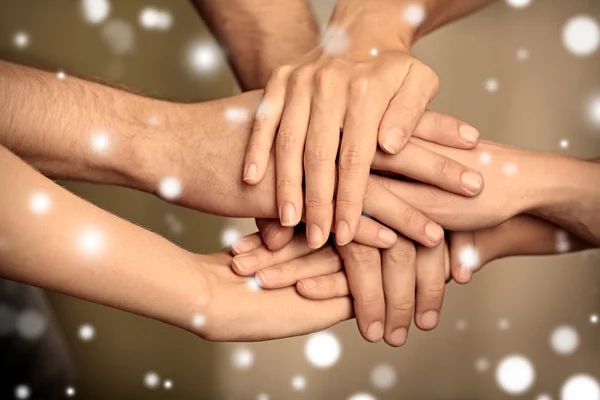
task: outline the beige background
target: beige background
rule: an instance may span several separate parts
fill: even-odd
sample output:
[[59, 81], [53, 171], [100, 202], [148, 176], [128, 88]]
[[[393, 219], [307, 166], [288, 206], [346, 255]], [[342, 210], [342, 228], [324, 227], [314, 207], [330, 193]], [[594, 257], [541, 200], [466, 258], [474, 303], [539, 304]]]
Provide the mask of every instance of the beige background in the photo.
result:
[[[559, 257], [505, 260], [491, 264], [468, 286], [449, 285], [441, 326], [431, 334], [412, 330], [408, 346], [395, 350], [382, 344], [370, 345], [361, 339], [352, 321], [333, 328], [343, 346], [342, 357], [333, 369], [321, 370], [312, 367], [303, 356], [305, 337], [250, 345], [255, 353], [255, 366], [244, 372], [231, 367], [230, 354], [236, 345], [206, 343], [189, 334], [157, 322], [59, 295], [49, 294], [78, 367], [78, 399], [255, 399], [258, 393], [268, 393], [271, 399], [344, 399], [356, 391], [370, 392], [380, 399], [507, 399], [494, 380], [494, 368], [504, 356], [518, 352], [528, 357], [536, 367], [537, 382], [523, 398], [533, 399], [543, 391], [558, 400], [560, 387], [570, 374], [585, 372], [600, 379], [600, 326], [589, 323], [591, 313], [600, 313], [600, 255], [597, 251]], [[600, 20], [600, 2], [593, 0], [535, 0], [529, 8], [516, 11], [501, 2], [459, 23], [440, 30], [420, 43], [415, 52], [438, 72], [443, 86], [432, 107], [464, 119], [480, 129], [485, 138], [537, 150], [558, 151], [561, 138], [570, 140], [569, 154], [579, 157], [600, 157], [600, 131], [586, 125], [583, 113], [585, 101], [592, 93], [600, 93], [600, 53], [581, 60], [569, 54], [561, 44], [560, 34], [563, 23], [574, 14], [587, 13]], [[208, 35], [199, 18], [185, 0], [114, 0], [109, 22], [118, 19], [131, 24], [135, 34], [135, 50], [129, 54], [116, 56], [101, 37], [103, 26], [84, 23], [76, 0], [1, 0], [0, 5], [0, 56], [63, 70], [74, 75], [100, 77], [158, 97], [198, 101], [230, 95], [238, 90], [225, 64], [213, 77], [196, 76], [185, 66], [187, 45]], [[249, 233], [253, 228], [252, 221], [228, 220], [170, 206], [148, 195], [122, 189], [65, 182], [66, 187], [113, 213], [160, 233], [184, 247], [202, 253], [219, 249], [221, 231], [230, 226]], [[567, 358], [554, 354], [547, 341], [554, 327], [565, 324], [575, 327], [581, 337], [578, 352]], [[172, 11], [175, 25], [167, 32], [142, 30], [137, 21], [139, 11], [150, 4]], [[397, 386], [386, 392], [377, 391], [369, 381], [372, 367], [383, 362], [396, 366]], [[174, 382], [173, 391], [147, 390], [142, 383], [143, 374], [151, 369]], [[77, 327], [85, 321], [96, 326], [97, 338], [89, 344], [77, 339]], [[32, 41], [26, 49], [16, 49], [12, 43], [14, 33], [21, 30], [28, 32]], [[174, 214], [185, 226], [184, 233], [178, 235], [169, 230], [165, 215]], [[307, 377], [306, 391], [292, 392], [289, 380], [297, 373]], [[325, 22], [334, 2], [314, 0], [315, 10]], [[492, 76], [498, 79], [501, 88], [493, 95], [484, 90], [484, 81]], [[473, 363], [481, 356], [490, 361], [490, 371], [477, 373]], [[529, 61], [517, 61], [517, 48], [526, 47], [531, 53]], [[504, 317], [511, 323], [508, 330], [498, 329], [498, 321]]]

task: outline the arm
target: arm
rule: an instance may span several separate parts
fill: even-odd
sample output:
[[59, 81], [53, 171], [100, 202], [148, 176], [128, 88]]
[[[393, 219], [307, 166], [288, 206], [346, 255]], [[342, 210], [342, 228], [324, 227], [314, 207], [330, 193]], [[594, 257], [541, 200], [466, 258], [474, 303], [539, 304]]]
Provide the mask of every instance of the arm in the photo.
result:
[[318, 28], [312, 14], [307, 0], [192, 0], [211, 30], [225, 47], [235, 73], [243, 89], [247, 90], [264, 88], [271, 73], [276, 67], [292, 62], [315, 47], [318, 42]]
[[[352, 315], [349, 299], [338, 299], [328, 302], [316, 302], [303, 299], [291, 288], [278, 291], [254, 291], [248, 279], [237, 277], [230, 269], [231, 257], [225, 254], [198, 255], [187, 252], [157, 235], [118, 218], [85, 202], [42, 176], [0, 145], [0, 185], [7, 195], [0, 196], [0, 276], [49, 289], [159, 320], [183, 328], [210, 340], [244, 341], [261, 340], [297, 335], [324, 329]], [[330, 260], [325, 256], [301, 261], [299, 265]]]

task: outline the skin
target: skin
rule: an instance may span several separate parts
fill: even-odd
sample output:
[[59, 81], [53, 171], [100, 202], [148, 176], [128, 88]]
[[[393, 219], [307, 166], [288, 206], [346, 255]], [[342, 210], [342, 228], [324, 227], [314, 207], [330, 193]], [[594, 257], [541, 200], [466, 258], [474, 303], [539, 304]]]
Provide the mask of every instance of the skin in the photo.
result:
[[[401, 17], [412, 2], [397, 0], [342, 0], [337, 3], [332, 17], [319, 46], [293, 63], [280, 66], [274, 72], [266, 86], [261, 109], [255, 121], [244, 164], [244, 182], [257, 185], [265, 175], [273, 142], [276, 151], [277, 199], [279, 218], [283, 226], [295, 226], [306, 213], [308, 241], [312, 248], [320, 248], [328, 238], [333, 220], [337, 244], [342, 246], [351, 242], [355, 236], [369, 177], [370, 169], [378, 142], [382, 149], [391, 154], [398, 154], [413, 133], [428, 105], [438, 92], [439, 78], [428, 66], [412, 56], [410, 50], [416, 39], [444, 24], [476, 10], [491, 1], [433, 0], [421, 2], [428, 18], [419, 26], [412, 26]], [[462, 147], [474, 145], [479, 137], [477, 130], [464, 123], [460, 128]], [[464, 189], [473, 194], [479, 193], [483, 183], [478, 175], [466, 175], [463, 181]], [[442, 237], [442, 229], [432, 223], [428, 228], [430, 235]]]

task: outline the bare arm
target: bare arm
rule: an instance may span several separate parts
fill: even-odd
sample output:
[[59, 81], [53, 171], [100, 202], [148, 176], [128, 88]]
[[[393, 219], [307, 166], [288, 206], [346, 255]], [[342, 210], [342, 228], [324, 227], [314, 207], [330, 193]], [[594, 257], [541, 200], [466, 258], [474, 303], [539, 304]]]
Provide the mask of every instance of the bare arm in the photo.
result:
[[237, 77], [244, 90], [264, 88], [271, 73], [277, 66], [292, 62], [315, 47], [318, 42], [318, 28], [312, 14], [307, 0], [192, 0], [202, 16], [219, 41], [224, 45]]

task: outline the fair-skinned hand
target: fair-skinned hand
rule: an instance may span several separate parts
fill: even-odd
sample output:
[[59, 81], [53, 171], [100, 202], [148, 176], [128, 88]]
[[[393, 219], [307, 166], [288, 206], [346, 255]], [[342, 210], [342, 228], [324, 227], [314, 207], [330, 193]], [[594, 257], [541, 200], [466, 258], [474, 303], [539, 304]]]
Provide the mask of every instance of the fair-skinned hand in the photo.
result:
[[[273, 74], [266, 87], [263, 100], [255, 119], [244, 162], [244, 182], [254, 185], [261, 182], [267, 170], [272, 146], [275, 140], [277, 204], [281, 225], [289, 227], [295, 226], [305, 213], [307, 226], [307, 237], [312, 248], [319, 248], [328, 239], [331, 227], [335, 227], [337, 244], [344, 245], [354, 239], [363, 207], [363, 199], [366, 193], [370, 169], [378, 142], [384, 150], [392, 154], [400, 152], [413, 134], [418, 135], [418, 126], [428, 104], [438, 91], [438, 78], [430, 68], [418, 60], [406, 49], [384, 52], [374, 57], [365, 52], [362, 57], [349, 52], [334, 54], [326, 50], [337, 37], [328, 38], [326, 33], [323, 45], [294, 64], [280, 67]], [[473, 147], [478, 139], [478, 132], [467, 124], [456, 121], [452, 139], [454, 145], [465, 148]], [[470, 196], [479, 192], [476, 181], [471, 181], [467, 191]]]

